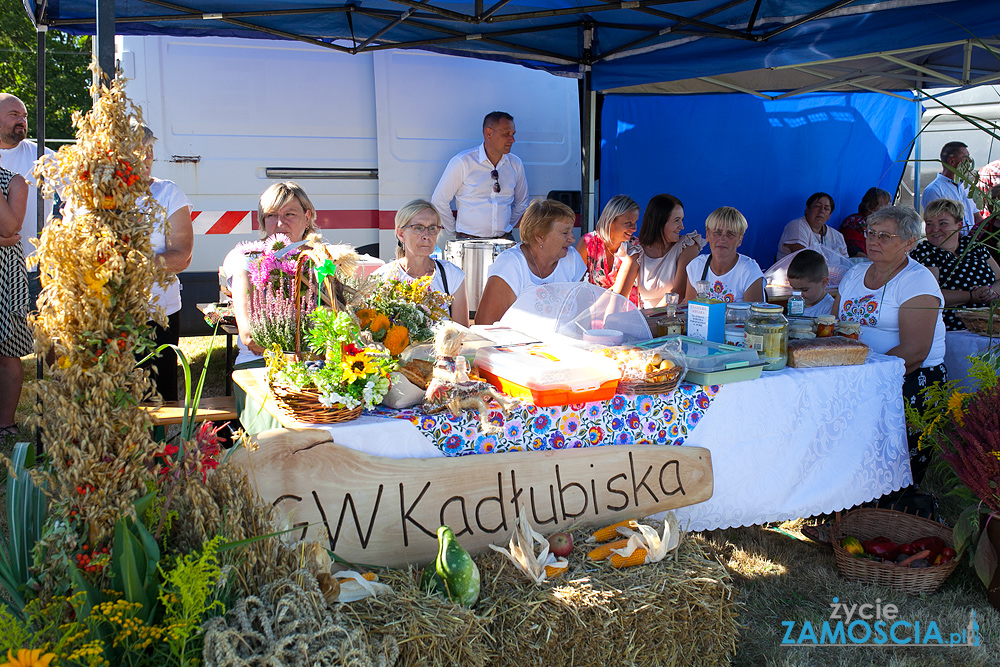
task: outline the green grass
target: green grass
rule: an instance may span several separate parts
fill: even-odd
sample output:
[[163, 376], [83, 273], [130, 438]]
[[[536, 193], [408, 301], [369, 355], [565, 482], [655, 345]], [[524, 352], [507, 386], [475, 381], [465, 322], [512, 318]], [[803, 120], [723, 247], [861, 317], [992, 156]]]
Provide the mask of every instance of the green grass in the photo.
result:
[[[754, 527], [713, 531], [693, 535], [733, 573], [735, 590], [742, 607], [738, 652], [733, 664], [742, 667], [780, 665], [826, 666], [859, 665], [942, 667], [946, 665], [981, 666], [996, 665], [1000, 641], [1000, 614], [990, 608], [985, 597], [985, 588], [964, 561], [936, 594], [916, 596], [903, 594], [878, 586], [845, 581], [837, 572], [832, 551], [794, 537], [812, 520], [799, 520], [779, 525], [788, 535], [763, 527]], [[970, 610], [975, 609], [984, 645], [979, 648], [864, 647], [822, 648], [786, 647], [781, 644], [786, 630], [781, 621], [809, 621], [818, 627], [829, 618], [831, 598], [854, 604], [874, 603], [876, 599], [898, 606], [901, 620], [918, 621], [925, 627], [934, 620], [944, 633], [963, 628], [968, 622]], [[960, 502], [947, 494], [948, 477], [933, 466], [924, 487], [939, 497], [943, 517], [952, 524], [963, 508]], [[204, 396], [219, 396], [224, 394], [225, 339], [219, 337], [211, 356]], [[181, 347], [191, 362], [194, 383], [206, 359], [211, 337], [181, 339]], [[26, 391], [18, 408], [19, 424], [28, 415], [31, 407]], [[26, 383], [35, 378], [33, 358], [24, 359]], [[31, 438], [33, 434], [22, 428], [21, 439]], [[0, 519], [0, 529], [6, 530], [5, 517]], [[0, 485], [0, 497], [5, 496], [5, 485]], [[10, 454], [10, 446], [4, 446], [4, 454]]]

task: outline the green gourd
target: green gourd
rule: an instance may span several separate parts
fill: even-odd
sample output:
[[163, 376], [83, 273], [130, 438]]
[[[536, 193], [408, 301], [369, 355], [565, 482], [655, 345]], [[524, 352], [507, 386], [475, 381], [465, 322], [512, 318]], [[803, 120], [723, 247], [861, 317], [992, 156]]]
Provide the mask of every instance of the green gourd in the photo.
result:
[[425, 567], [420, 580], [420, 587], [423, 591], [440, 594], [465, 606], [471, 606], [477, 601], [480, 590], [480, 571], [469, 554], [460, 544], [449, 526], [440, 526], [437, 533], [439, 546], [438, 554], [434, 562]]

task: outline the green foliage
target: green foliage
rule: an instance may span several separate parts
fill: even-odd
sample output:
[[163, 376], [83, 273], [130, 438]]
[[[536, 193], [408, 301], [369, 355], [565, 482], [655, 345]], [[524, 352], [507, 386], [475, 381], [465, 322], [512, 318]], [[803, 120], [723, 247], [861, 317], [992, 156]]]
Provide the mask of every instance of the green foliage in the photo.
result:
[[12, 453], [11, 465], [7, 480], [6, 511], [8, 535], [0, 535], [0, 584], [7, 595], [0, 598], [17, 613], [21, 614], [26, 601], [25, 587], [30, 577], [30, 566], [33, 561], [32, 552], [43, 531], [47, 513], [47, 503], [43, 492], [35, 484], [27, 469], [34, 467], [34, 446], [30, 443], [17, 443]]
[[0, 606], [0, 655], [11, 649], [16, 649], [25, 646], [26, 642], [33, 637], [33, 633], [25, 621], [15, 616], [4, 606]]
[[165, 639], [176, 663], [183, 666], [196, 664], [200, 649], [192, 640], [198, 636], [201, 624], [211, 612], [221, 614], [225, 612], [224, 604], [215, 597], [218, 584], [222, 574], [218, 561], [218, 552], [224, 541], [220, 535], [204, 544], [201, 554], [189, 554], [178, 558], [170, 572], [161, 571], [164, 581], [160, 594], [160, 600], [164, 609], [164, 621], [169, 629]]
[[327, 358], [328, 361], [338, 361], [342, 343], [358, 343], [359, 332], [357, 326], [349, 315], [344, 311], [337, 312], [329, 308], [321, 307], [311, 312], [308, 317], [311, 323], [311, 327], [308, 332], [308, 338], [310, 349], [317, 354], [325, 354], [331, 351], [336, 355], [336, 359]]
[[[91, 60], [91, 36], [71, 36], [53, 29], [46, 32], [46, 136], [55, 139], [71, 139], [75, 135], [71, 120], [73, 111], [85, 112], [91, 108], [92, 102], [89, 91], [91, 74], [88, 68]], [[36, 32], [20, 0], [0, 0], [0, 67], [0, 91], [14, 94], [24, 102], [28, 110], [29, 130], [34, 127], [36, 115]]]
[[127, 518], [122, 518], [116, 523], [113, 544], [111, 566], [113, 575], [112, 584], [114, 589], [123, 592], [126, 601], [141, 604], [143, 612], [141, 617], [148, 622], [155, 615], [160, 583], [158, 573], [160, 554], [157, 542], [143, 523]]

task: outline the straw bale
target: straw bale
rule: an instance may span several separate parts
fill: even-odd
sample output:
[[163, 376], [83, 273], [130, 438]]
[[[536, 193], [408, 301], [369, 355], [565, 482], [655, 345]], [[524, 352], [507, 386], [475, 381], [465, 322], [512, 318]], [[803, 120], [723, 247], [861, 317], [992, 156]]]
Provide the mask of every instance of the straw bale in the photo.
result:
[[[392, 586], [396, 595], [354, 603], [344, 615], [366, 626], [369, 632], [390, 632], [401, 648], [400, 665], [481, 665], [523, 667], [530, 665], [594, 665], [603, 664], [651, 666], [727, 664], [735, 652], [738, 635], [737, 605], [727, 570], [720, 563], [707, 559], [699, 544], [685, 538], [678, 552], [659, 564], [617, 570], [605, 563], [590, 563], [585, 557], [586, 545], [575, 547], [568, 573], [543, 586], [534, 586], [500, 554], [490, 553], [475, 557], [481, 573], [481, 597], [471, 611], [416, 590], [416, 570], [380, 572], [380, 580]], [[574, 535], [581, 544], [585, 534]]]

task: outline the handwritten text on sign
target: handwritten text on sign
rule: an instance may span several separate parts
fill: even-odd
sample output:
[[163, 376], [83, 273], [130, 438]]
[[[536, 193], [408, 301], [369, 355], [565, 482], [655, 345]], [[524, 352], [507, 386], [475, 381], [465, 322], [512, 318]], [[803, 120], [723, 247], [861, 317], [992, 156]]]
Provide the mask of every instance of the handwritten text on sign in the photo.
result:
[[545, 534], [570, 526], [601, 526], [703, 501], [712, 496], [711, 458], [707, 450], [694, 447], [652, 446], [611, 446], [557, 451], [512, 453], [443, 459], [392, 459], [370, 456], [333, 444], [327, 431], [308, 429], [279, 429], [258, 435], [258, 449], [249, 455], [239, 451], [241, 465], [252, 466], [259, 493], [304, 530], [306, 537], [317, 540], [346, 560], [389, 566], [427, 562], [437, 553], [436, 530], [440, 524], [449, 524], [464, 547], [475, 553], [491, 543], [506, 544], [519, 510], [528, 512], [532, 524]]

